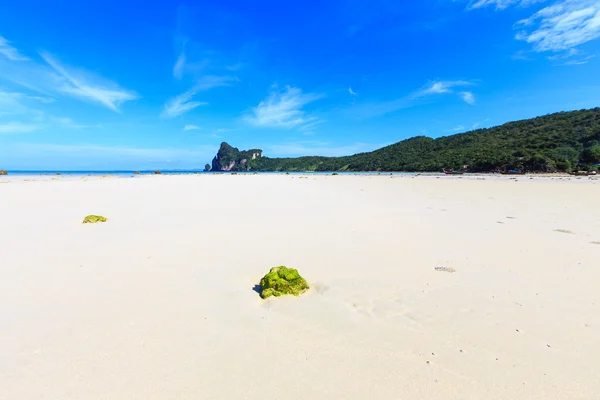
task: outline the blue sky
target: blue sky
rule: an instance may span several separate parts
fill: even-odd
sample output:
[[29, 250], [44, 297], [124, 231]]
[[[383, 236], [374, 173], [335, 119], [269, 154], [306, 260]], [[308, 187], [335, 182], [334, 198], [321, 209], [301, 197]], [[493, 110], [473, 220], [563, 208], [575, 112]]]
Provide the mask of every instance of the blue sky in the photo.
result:
[[367, 151], [416, 135], [443, 136], [558, 111], [600, 106], [600, 3], [596, 0], [427, 0], [313, 1], [294, 2], [268, 1], [115, 1], [89, 2], [23, 0], [4, 3], [0, 15], [0, 169], [97, 169], [200, 168], [212, 158], [222, 140], [240, 148], [262, 148], [267, 156], [344, 155]]

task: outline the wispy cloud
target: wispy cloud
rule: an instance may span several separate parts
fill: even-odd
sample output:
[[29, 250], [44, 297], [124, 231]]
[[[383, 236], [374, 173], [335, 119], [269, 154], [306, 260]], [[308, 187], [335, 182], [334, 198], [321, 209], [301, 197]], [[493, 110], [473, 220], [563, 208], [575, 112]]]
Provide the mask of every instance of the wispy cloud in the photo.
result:
[[186, 56], [184, 52], [182, 51], [179, 55], [173, 68], [173, 76], [178, 79], [181, 79], [183, 76], [183, 72], [186, 60]]
[[516, 5], [521, 7], [525, 7], [537, 3], [541, 3], [547, 0], [471, 0], [466, 8], [470, 9], [474, 9], [486, 7], [490, 6], [494, 6], [497, 10], [501, 10], [513, 5]]
[[522, 40], [533, 45], [534, 50], [538, 52], [551, 51], [562, 51], [567, 50], [600, 37], [600, 3], [596, 0], [562, 0], [537, 12], [532, 17], [517, 22], [517, 26], [520, 30], [516, 36], [517, 40]]
[[62, 85], [58, 88], [61, 92], [102, 104], [112, 110], [118, 112], [118, 107], [124, 102], [137, 99], [139, 97], [133, 92], [122, 89], [115, 84], [93, 76], [86, 72], [69, 69], [63, 65], [55, 58], [48, 53], [44, 52], [40, 52], [41, 56], [62, 79]]
[[25, 61], [30, 59], [20, 54], [18, 50], [15, 47], [11, 46], [9, 41], [2, 36], [0, 36], [0, 54], [12, 61]]
[[454, 132], [464, 131], [465, 130], [465, 126], [461, 125], [459, 125], [449, 131]]
[[357, 95], [357, 93], [353, 91], [353, 90], [350, 86], [348, 90], [350, 95], [355, 96]]
[[511, 56], [511, 59], [516, 60], [530, 61], [533, 59], [527, 54], [529, 53], [523, 50], [519, 50]]
[[49, 121], [56, 123], [62, 126], [63, 127], [73, 129], [81, 129], [90, 128], [93, 126], [89, 125], [79, 124], [70, 118], [66, 117], [49, 117]]
[[462, 80], [457, 80], [455, 81], [437, 81], [431, 82], [422, 89], [418, 91], [411, 96], [416, 97], [420, 97], [435, 94], [451, 93], [453, 88], [456, 87], [471, 85], [474, 83]]
[[44, 51], [38, 52], [45, 62], [37, 62], [20, 55], [17, 50], [9, 46], [6, 39], [0, 36], [0, 53], [6, 55], [9, 60], [4, 60], [0, 56], [0, 78], [4, 79], [27, 89], [43, 94], [45, 96], [29, 96], [30, 99], [36, 99], [42, 102], [52, 102], [53, 100], [50, 94], [61, 94], [101, 104], [110, 109], [119, 112], [118, 107], [126, 101], [137, 99], [138, 95], [134, 92], [121, 88], [115, 83], [83, 70], [65, 66], [55, 57]]
[[162, 112], [161, 115], [162, 118], [172, 118], [183, 114], [200, 106], [208, 105], [208, 102], [192, 101], [193, 98], [197, 91], [192, 89], [173, 98], [166, 103]]
[[202, 129], [199, 126], [191, 124], [189, 124], [184, 126], [183, 131], [197, 130]]
[[195, 85], [189, 90], [169, 100], [164, 106], [161, 116], [163, 118], [171, 118], [179, 116], [200, 106], [207, 105], [209, 103], [202, 101], [193, 101], [195, 95], [200, 92], [209, 90], [216, 87], [229, 86], [236, 78], [225, 76], [205, 76]]
[[0, 134], [28, 133], [31, 132], [36, 131], [42, 128], [41, 124], [24, 123], [22, 122], [13, 121], [9, 122], [0, 124]]
[[251, 114], [245, 116], [245, 120], [252, 125], [264, 127], [276, 127], [291, 128], [298, 127], [315, 122], [318, 118], [309, 116], [303, 108], [307, 105], [325, 96], [324, 95], [315, 93], [304, 93], [298, 88], [287, 86], [282, 91], [276, 90], [271, 92], [267, 98], [259, 103], [257, 107], [252, 108]]
[[463, 92], [460, 92], [459, 95], [467, 104], [471, 105], [475, 105], [476, 101], [474, 96], [472, 92], [468, 92], [467, 91]]
[[0, 91], [0, 117], [6, 115], [16, 115], [20, 114], [23, 115], [27, 114], [35, 119], [40, 119], [44, 113], [36, 108], [41, 103], [49, 103], [54, 101], [54, 99], [37, 96], [32, 96], [19, 92], [8, 92]]
[[[600, 2], [596, 0], [559, 0], [541, 9], [528, 18], [518, 21], [514, 27], [519, 30], [515, 37], [518, 40], [524, 41], [532, 45], [534, 51], [539, 52], [550, 51], [554, 52], [567, 51], [575, 47], [600, 37]], [[468, 9], [475, 9], [494, 5], [498, 11], [514, 5], [523, 7], [542, 2], [546, 0], [476, 0], [469, 2]]]
[[[348, 114], [353, 117], [366, 118], [370, 118], [380, 116], [414, 106], [428, 97], [438, 95], [455, 93], [455, 88], [474, 85], [474, 82], [463, 80], [455, 80], [451, 81], [433, 81], [428, 83], [418, 90], [404, 97], [388, 101], [368, 102], [357, 104], [348, 109]], [[465, 101], [472, 99], [467, 96], [467, 100], [462, 93], [470, 93], [474, 102], [474, 95], [470, 92], [461, 92], [457, 94]]]

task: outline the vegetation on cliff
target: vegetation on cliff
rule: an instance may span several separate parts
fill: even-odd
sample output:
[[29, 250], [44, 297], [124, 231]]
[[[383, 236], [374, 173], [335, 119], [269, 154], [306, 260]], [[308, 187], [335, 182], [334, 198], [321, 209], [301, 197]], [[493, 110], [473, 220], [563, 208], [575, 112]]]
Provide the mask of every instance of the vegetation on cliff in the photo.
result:
[[[484, 172], [509, 169], [546, 172], [596, 169], [600, 159], [600, 107], [588, 110], [562, 112], [526, 120], [507, 123], [500, 126], [434, 139], [423, 136], [414, 137], [371, 152], [342, 157], [319, 157], [277, 158], [259, 157], [241, 166], [237, 162], [234, 168], [264, 171], [389, 171], [438, 172], [445, 168], [459, 169], [467, 164], [470, 172]], [[223, 142], [215, 160], [220, 160], [223, 152], [222, 165], [245, 158], [255, 149], [243, 153]]]

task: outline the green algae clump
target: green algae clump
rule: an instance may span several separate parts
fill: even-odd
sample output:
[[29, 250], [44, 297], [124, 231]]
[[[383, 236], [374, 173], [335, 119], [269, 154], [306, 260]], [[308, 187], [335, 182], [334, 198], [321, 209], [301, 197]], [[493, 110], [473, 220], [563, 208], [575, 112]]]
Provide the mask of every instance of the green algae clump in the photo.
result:
[[105, 222], [108, 220], [105, 217], [96, 215], [89, 215], [85, 217], [83, 221], [84, 224], [91, 223]]
[[301, 277], [296, 269], [290, 268], [283, 266], [279, 266], [271, 269], [269, 273], [264, 276], [260, 281], [260, 285], [262, 289], [260, 296], [265, 299], [271, 296], [293, 295], [297, 296], [303, 293], [309, 289], [309, 286], [305, 279]]

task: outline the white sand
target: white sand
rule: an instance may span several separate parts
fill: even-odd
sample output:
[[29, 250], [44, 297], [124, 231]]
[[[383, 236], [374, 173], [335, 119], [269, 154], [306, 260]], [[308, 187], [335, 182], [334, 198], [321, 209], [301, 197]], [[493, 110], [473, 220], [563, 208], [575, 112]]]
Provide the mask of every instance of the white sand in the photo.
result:
[[[215, 176], [198, 175], [125, 178], [39, 178], [33, 182], [13, 177], [0, 178], [0, 210], [0, 400], [170, 399], [569, 399], [600, 399], [600, 243], [600, 200], [600, 180], [506, 179], [364, 176]], [[304, 296], [261, 300], [253, 287], [269, 268], [280, 264], [298, 268], [313, 288]], [[106, 224], [81, 225], [81, 219], [92, 212], [110, 218]], [[454, 273], [434, 270], [438, 266], [456, 269]]]

